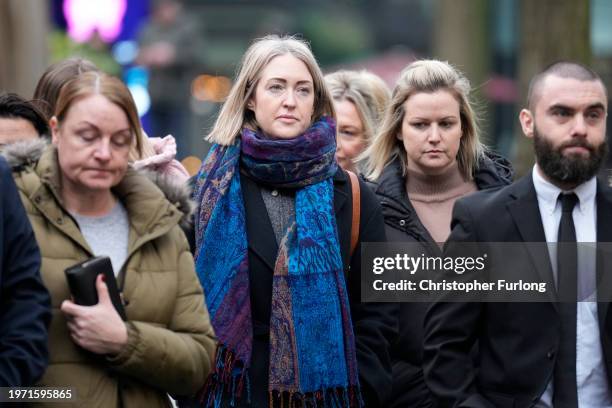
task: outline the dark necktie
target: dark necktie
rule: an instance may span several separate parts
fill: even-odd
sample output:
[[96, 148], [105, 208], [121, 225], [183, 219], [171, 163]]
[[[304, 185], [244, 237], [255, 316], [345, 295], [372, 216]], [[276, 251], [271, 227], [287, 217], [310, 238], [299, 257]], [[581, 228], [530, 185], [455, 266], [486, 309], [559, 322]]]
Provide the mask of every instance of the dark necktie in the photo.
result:
[[576, 377], [576, 322], [577, 316], [577, 253], [576, 234], [572, 214], [573, 208], [579, 200], [575, 193], [570, 194], [560, 194], [559, 199], [562, 205], [562, 214], [558, 232], [557, 259], [557, 294], [560, 301], [558, 305], [561, 324], [560, 344], [554, 370], [554, 389], [553, 404], [554, 408], [578, 408]]

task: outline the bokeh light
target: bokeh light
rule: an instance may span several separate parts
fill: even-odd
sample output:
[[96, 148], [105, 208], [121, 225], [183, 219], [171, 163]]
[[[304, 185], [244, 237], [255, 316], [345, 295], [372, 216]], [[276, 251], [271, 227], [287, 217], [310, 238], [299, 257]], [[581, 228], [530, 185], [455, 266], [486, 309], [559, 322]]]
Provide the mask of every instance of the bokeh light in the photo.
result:
[[140, 117], [144, 116], [149, 110], [151, 106], [151, 101], [149, 93], [147, 89], [148, 83], [148, 72], [144, 67], [136, 66], [125, 71], [124, 77], [124, 81], [127, 85], [133, 97]]
[[198, 76], [192, 81], [191, 90], [192, 96], [196, 99], [200, 101], [223, 102], [229, 93], [231, 86], [231, 81], [229, 78], [222, 76], [216, 76], [203, 74]]
[[132, 63], [135, 59], [138, 53], [139, 48], [136, 41], [120, 41], [113, 46], [112, 51], [113, 56], [118, 63], [122, 65], [128, 65]]
[[78, 42], [85, 42], [89, 40], [96, 31], [104, 42], [113, 42], [121, 32], [122, 22], [127, 6], [127, 0], [64, 0], [63, 7], [64, 15], [68, 25], [68, 32], [71, 38]]

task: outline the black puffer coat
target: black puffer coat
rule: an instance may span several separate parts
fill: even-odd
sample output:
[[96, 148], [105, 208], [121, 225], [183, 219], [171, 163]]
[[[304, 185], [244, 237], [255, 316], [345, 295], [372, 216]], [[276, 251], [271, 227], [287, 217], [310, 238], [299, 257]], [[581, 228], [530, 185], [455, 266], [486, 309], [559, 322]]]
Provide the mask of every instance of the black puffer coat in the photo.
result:
[[[424, 381], [421, 365], [422, 361], [423, 319], [429, 304], [422, 302], [416, 303], [401, 303], [399, 315], [399, 336], [391, 348], [393, 383], [392, 398], [388, 403], [388, 407], [397, 408], [431, 407], [436, 406]], [[381, 203], [388, 242], [418, 242], [423, 244], [425, 252], [433, 256], [441, 253], [439, 248], [419, 219], [407, 196], [405, 178], [402, 174], [401, 161], [397, 158], [384, 169], [377, 183], [369, 183]], [[511, 163], [496, 153], [487, 152], [480, 162], [474, 176], [474, 180], [479, 190], [501, 187], [512, 183], [513, 171]]]

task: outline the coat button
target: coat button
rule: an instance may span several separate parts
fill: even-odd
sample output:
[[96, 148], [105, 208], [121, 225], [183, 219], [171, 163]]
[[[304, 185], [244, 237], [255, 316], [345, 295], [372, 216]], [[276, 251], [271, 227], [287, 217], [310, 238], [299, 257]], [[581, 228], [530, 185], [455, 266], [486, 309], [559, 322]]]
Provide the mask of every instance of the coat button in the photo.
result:
[[42, 200], [42, 197], [39, 195], [34, 198], [34, 202], [37, 204], [40, 204]]
[[548, 350], [547, 357], [547, 358], [552, 360], [554, 356], [555, 353], [554, 350], [550, 350], [549, 352]]
[[278, 190], [274, 189], [276, 190], [272, 190], [271, 193], [271, 195], [275, 197], [278, 196], [279, 193]]
[[63, 219], [62, 217], [58, 217], [56, 220], [57, 223], [61, 225], [63, 224]]
[[401, 226], [405, 226], [406, 222], [406, 221], [402, 219], [402, 220], [399, 221], [399, 225]]

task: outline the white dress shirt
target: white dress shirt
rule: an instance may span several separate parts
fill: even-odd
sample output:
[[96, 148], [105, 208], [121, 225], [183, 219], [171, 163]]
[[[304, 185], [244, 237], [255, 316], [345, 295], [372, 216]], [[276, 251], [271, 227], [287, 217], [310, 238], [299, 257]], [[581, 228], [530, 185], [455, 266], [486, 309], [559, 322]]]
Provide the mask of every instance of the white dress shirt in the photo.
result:
[[[576, 373], [579, 408], [612, 408], [612, 397], [608, 384], [600, 338], [595, 288], [596, 267], [595, 262], [595, 253], [597, 237], [596, 228], [597, 222], [596, 199], [597, 183], [595, 177], [573, 189], [579, 200], [572, 213], [576, 234], [576, 239], [579, 244], [578, 251], [578, 278], [579, 282], [578, 293], [585, 300], [577, 303]], [[550, 243], [556, 243], [561, 215], [561, 203], [557, 200], [562, 190], [544, 179], [540, 173], [541, 169], [535, 164], [532, 175], [546, 240]], [[536, 408], [553, 408], [552, 400], [554, 389], [552, 377]], [[548, 245], [551, 264], [556, 282], [557, 270], [556, 245]]]

